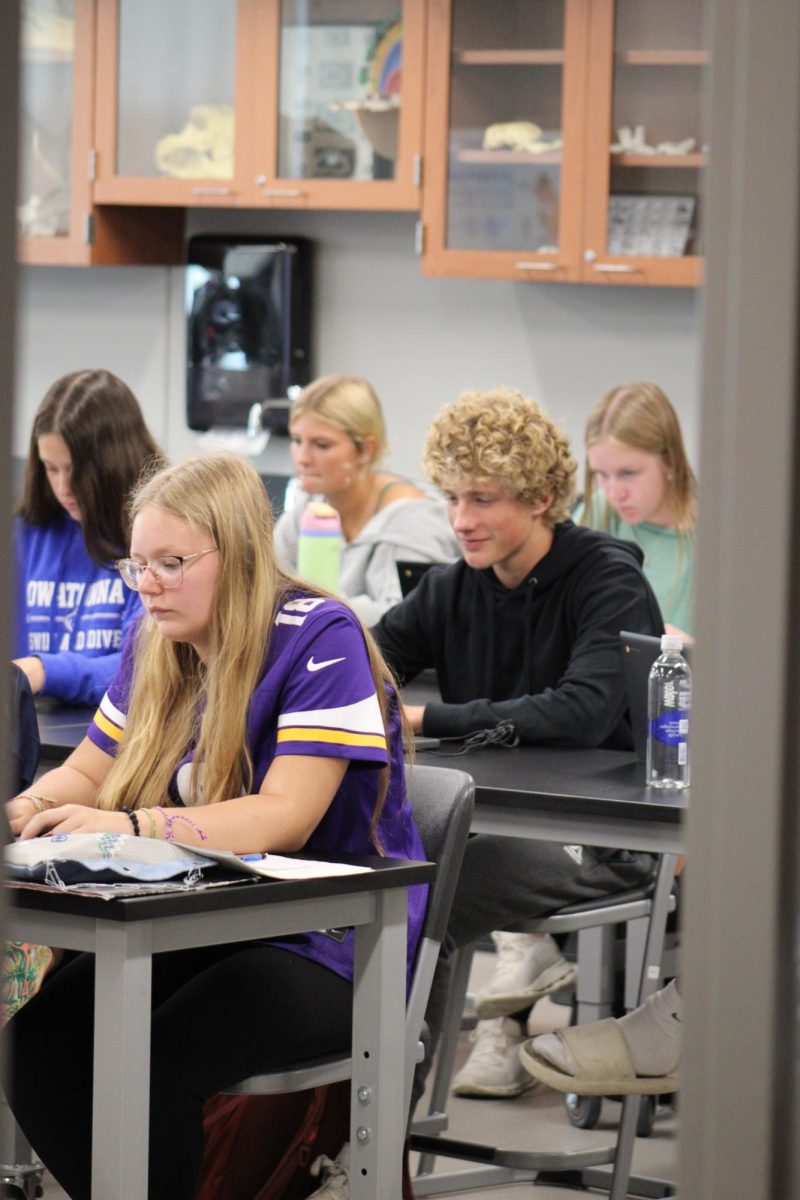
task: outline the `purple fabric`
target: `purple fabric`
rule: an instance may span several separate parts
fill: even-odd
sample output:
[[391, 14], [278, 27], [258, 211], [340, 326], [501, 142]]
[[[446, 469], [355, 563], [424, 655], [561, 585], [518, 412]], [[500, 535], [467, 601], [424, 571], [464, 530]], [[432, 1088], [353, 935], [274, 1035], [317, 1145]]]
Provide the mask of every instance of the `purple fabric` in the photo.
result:
[[[264, 671], [248, 706], [247, 737], [254, 768], [253, 791], [258, 789], [275, 755], [293, 754], [348, 758], [351, 763], [329, 808], [303, 849], [310, 854], [375, 854], [369, 833], [382, 768], [389, 763], [390, 780], [378, 830], [381, 845], [388, 857], [419, 859], [426, 858], [406, 794], [400, 719], [396, 697], [391, 694], [388, 748], [361, 626], [348, 607], [336, 600], [300, 596], [284, 603], [277, 614]], [[134, 650], [123, 654], [122, 668], [113, 680], [87, 734], [102, 751], [113, 755], [124, 727]], [[352, 980], [353, 936], [351, 929], [344, 937], [319, 930], [276, 941]], [[409, 974], [424, 914], [427, 887], [417, 886], [409, 890]], [[188, 803], [193, 750], [178, 761], [170, 786], [170, 800], [176, 804]]]

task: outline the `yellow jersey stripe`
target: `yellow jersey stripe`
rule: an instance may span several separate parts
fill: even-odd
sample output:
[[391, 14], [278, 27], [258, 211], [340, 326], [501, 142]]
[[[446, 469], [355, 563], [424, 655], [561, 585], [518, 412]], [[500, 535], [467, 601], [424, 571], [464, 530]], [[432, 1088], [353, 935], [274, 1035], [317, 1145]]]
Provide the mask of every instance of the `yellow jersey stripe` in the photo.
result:
[[95, 714], [93, 720], [95, 725], [104, 733], [118, 743], [123, 731], [117, 726], [107, 719], [105, 715], [98, 709]]
[[277, 738], [278, 743], [290, 741], [301, 742], [312, 742], [333, 743], [341, 745], [368, 747], [382, 749], [386, 749], [386, 741], [385, 736], [350, 732], [320, 728], [300, 727], [280, 728]]

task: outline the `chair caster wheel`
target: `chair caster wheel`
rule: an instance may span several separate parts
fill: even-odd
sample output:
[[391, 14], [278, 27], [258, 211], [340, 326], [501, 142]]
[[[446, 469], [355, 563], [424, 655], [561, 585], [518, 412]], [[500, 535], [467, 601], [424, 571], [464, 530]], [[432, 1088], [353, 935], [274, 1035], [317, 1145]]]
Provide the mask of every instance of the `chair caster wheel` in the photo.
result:
[[649, 1137], [652, 1133], [657, 1107], [657, 1097], [650, 1095], [646, 1095], [641, 1097], [637, 1121], [636, 1137]]
[[602, 1096], [579, 1096], [573, 1093], [567, 1093], [565, 1100], [565, 1106], [569, 1122], [577, 1128], [590, 1129], [595, 1127], [599, 1119], [602, 1107]]

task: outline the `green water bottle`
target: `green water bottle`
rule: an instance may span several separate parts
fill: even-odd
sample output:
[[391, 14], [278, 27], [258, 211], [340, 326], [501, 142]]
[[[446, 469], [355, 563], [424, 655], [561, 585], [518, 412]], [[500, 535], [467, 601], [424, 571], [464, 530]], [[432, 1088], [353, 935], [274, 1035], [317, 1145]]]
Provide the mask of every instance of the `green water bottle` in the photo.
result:
[[341, 522], [338, 512], [328, 504], [318, 501], [310, 501], [306, 506], [301, 518], [298, 546], [298, 574], [304, 579], [332, 592], [338, 592], [342, 542]]

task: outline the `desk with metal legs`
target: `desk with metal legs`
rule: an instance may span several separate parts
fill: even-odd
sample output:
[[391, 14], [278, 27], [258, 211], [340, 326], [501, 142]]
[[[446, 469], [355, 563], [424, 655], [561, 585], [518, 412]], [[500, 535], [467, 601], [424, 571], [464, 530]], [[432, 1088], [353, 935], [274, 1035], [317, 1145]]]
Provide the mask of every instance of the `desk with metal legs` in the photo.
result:
[[[684, 848], [683, 815], [689, 801], [689, 792], [664, 792], [644, 786], [644, 766], [632, 752], [520, 746], [515, 748], [488, 747], [455, 757], [435, 751], [418, 751], [417, 760], [428, 765], [456, 765], [472, 774], [477, 786], [472, 831], [539, 840], [650, 851], [661, 857], [645, 950], [640, 1002], [657, 989], [669, 898], [677, 856]], [[524, 1179], [550, 1180], [571, 1186], [608, 1188], [611, 1200], [623, 1200], [627, 1193], [640, 1098], [631, 1096], [625, 1103], [616, 1146], [603, 1150], [556, 1153], [496, 1149], [425, 1135], [412, 1137], [413, 1147], [435, 1156], [447, 1147], [447, 1156], [484, 1164], [485, 1171], [470, 1171], [468, 1186], [463, 1171], [415, 1178], [415, 1191], [418, 1197]], [[636, 1179], [636, 1196], [673, 1196], [673, 1187], [660, 1181]], [[613, 1172], [600, 1165], [613, 1163]]]
[[324, 879], [285, 882], [260, 880], [202, 891], [110, 900], [9, 887], [7, 936], [96, 954], [94, 1090], [92, 1158], [92, 1195], [95, 1200], [147, 1200], [151, 966], [154, 953], [220, 943], [268, 937], [322, 927], [355, 926], [355, 981], [353, 997], [353, 1075], [351, 1093], [351, 1194], [354, 1200], [400, 1196], [402, 1149], [406, 1122], [402, 1090], [396, 1086], [404, 1071], [404, 1044], [407, 887], [431, 879], [435, 869], [432, 865], [375, 859], [372, 872]]

